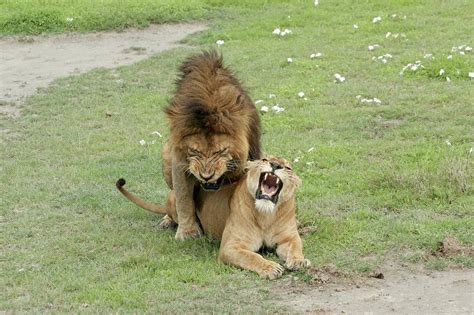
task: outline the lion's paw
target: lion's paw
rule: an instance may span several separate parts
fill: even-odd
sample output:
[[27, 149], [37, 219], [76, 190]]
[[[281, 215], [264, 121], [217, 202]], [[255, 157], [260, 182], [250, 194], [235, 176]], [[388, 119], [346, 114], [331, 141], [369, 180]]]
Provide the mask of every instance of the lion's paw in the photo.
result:
[[202, 233], [200, 227], [196, 224], [193, 225], [195, 226], [187, 227], [182, 227], [182, 225], [178, 225], [177, 231], [175, 237], [176, 240], [180, 240], [180, 241], [193, 238], [196, 238], [202, 235]]
[[166, 229], [171, 228], [176, 226], [177, 224], [170, 216], [166, 215], [162, 218], [162, 219], [159, 224], [159, 227], [162, 229]]
[[275, 262], [268, 261], [268, 264], [265, 265], [259, 273], [260, 276], [267, 279], [272, 280], [282, 276], [282, 275], [284, 271], [284, 267], [279, 264]]
[[309, 267], [311, 264], [310, 260], [306, 259], [302, 258], [304, 259], [299, 258], [297, 259], [291, 259], [289, 258], [286, 262], [285, 266], [286, 266], [287, 269], [292, 270], [298, 270], [300, 269]]

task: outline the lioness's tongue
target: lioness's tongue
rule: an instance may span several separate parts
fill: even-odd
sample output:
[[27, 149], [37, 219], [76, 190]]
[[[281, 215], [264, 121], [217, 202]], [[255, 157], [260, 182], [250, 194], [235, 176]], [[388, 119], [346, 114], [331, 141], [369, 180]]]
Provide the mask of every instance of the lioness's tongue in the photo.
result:
[[271, 196], [276, 192], [277, 188], [276, 186], [269, 186], [265, 184], [264, 185], [263, 183], [262, 188], [263, 193], [269, 196]]

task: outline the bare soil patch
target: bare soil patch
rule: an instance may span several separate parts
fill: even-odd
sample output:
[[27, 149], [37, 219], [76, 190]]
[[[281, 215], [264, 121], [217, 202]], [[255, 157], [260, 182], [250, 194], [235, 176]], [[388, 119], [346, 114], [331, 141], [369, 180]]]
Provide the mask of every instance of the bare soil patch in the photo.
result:
[[179, 46], [178, 42], [191, 33], [206, 29], [206, 25], [202, 23], [187, 23], [181, 24], [154, 25], [145, 29], [128, 29], [122, 32], [101, 32], [85, 34], [66, 34], [43, 36], [15, 37], [0, 37], [0, 114], [16, 117], [20, 114], [17, 106], [26, 97], [35, 93], [37, 88], [45, 87], [54, 80], [60, 77], [87, 72], [94, 68], [101, 67], [111, 68], [136, 62], [164, 50]]
[[313, 268], [310, 272], [312, 279], [306, 284], [294, 280], [290, 277], [278, 285], [279, 303], [290, 308], [291, 312], [298, 313], [323, 314], [388, 314], [472, 314], [474, 310], [474, 270], [427, 271], [420, 269], [415, 270], [407, 268], [396, 267], [387, 267], [382, 270], [366, 275], [352, 275], [341, 272], [331, 266], [321, 268]]

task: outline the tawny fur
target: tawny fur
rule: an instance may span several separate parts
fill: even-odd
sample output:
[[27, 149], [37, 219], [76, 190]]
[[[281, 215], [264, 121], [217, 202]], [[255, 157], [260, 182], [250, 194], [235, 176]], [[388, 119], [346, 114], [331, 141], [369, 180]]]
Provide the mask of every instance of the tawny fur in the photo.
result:
[[181, 74], [176, 83], [177, 89], [174, 97], [165, 111], [170, 124], [170, 138], [163, 148], [163, 171], [167, 184], [175, 191], [177, 216], [179, 225], [176, 235], [177, 240], [198, 236], [201, 232], [196, 220], [195, 205], [193, 198], [196, 188], [200, 185], [214, 184], [223, 181], [228, 183], [237, 181], [243, 174], [246, 161], [260, 158], [260, 124], [258, 112], [251, 100], [239, 82], [227, 68], [223, 66], [222, 58], [214, 50], [192, 56], [180, 66]]

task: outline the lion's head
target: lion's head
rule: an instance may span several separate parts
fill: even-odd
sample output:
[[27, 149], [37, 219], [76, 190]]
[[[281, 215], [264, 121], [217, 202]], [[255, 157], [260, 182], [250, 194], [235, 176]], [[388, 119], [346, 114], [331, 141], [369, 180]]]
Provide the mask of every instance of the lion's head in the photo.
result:
[[243, 175], [246, 161], [260, 158], [260, 122], [258, 113], [250, 98], [237, 80], [228, 69], [223, 66], [221, 57], [214, 50], [193, 56], [183, 63], [181, 67], [181, 77], [177, 82], [177, 93], [166, 109], [171, 128], [171, 144], [174, 156], [185, 171], [193, 175], [205, 190], [218, 190], [224, 183], [237, 180]]
[[249, 161], [247, 164], [248, 171], [246, 180], [249, 193], [254, 196], [256, 209], [263, 212], [272, 212], [277, 206], [293, 197], [296, 187], [300, 185], [301, 181], [292, 169], [288, 161], [282, 158], [271, 156], [267, 156], [261, 160]]

